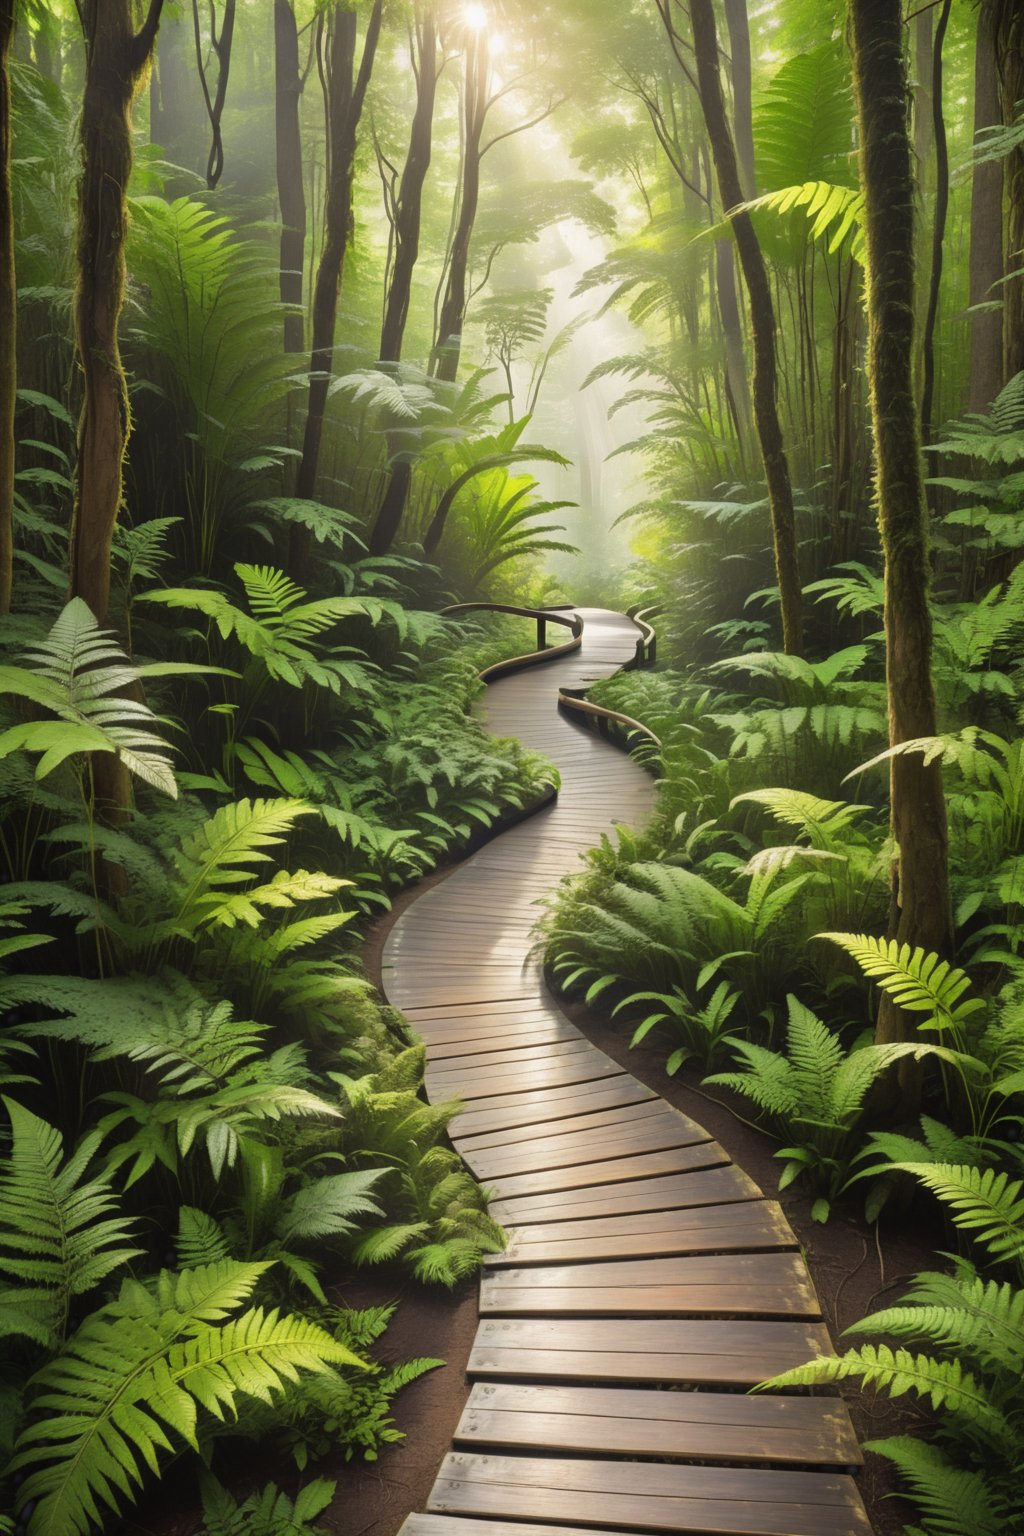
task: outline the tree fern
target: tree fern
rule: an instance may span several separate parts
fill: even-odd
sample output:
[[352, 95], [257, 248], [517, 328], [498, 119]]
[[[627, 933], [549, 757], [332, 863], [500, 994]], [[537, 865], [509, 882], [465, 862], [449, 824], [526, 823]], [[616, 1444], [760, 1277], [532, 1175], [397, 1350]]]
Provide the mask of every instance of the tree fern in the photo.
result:
[[866, 250], [864, 220], [864, 195], [862, 191], [824, 180], [811, 180], [776, 190], [742, 204], [742, 210], [748, 212], [769, 211], [781, 216], [795, 210], [803, 212], [810, 223], [810, 235], [813, 240], [826, 240], [828, 254], [834, 254], [842, 248], [848, 239], [850, 255], [863, 265]]
[[87, 1136], [68, 1160], [63, 1160], [60, 1133], [14, 1101], [3, 1098], [11, 1122], [12, 1146], [0, 1182], [0, 1271], [22, 1284], [18, 1305], [29, 1308], [59, 1337], [64, 1331], [73, 1299], [94, 1290], [112, 1273], [144, 1250], [129, 1245], [134, 1236], [133, 1223], [119, 1214], [119, 1202], [106, 1178], [86, 1179], [86, 1171], [102, 1139], [96, 1131]]
[[358, 1357], [309, 1320], [255, 1309], [239, 1313], [267, 1266], [224, 1262], [177, 1274], [162, 1272], [153, 1288], [126, 1281], [117, 1300], [89, 1316], [59, 1355], [30, 1382], [30, 1421], [19, 1437], [11, 1467], [26, 1475], [19, 1489], [19, 1509], [31, 1505], [30, 1536], [58, 1530], [85, 1536], [106, 1508], [116, 1511], [136, 1498], [147, 1469], [159, 1476], [161, 1455], [182, 1442], [198, 1449], [201, 1435], [200, 1409], [218, 1419], [236, 1416], [241, 1396], [270, 1403], [304, 1372], [327, 1372], [333, 1364], [359, 1365]]

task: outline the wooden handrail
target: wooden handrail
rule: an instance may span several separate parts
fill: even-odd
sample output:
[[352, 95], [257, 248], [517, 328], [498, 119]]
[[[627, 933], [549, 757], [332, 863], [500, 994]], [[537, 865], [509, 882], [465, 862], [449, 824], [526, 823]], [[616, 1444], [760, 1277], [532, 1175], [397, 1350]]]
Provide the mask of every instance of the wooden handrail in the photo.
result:
[[602, 720], [616, 723], [624, 727], [629, 731], [634, 731], [646, 736], [659, 750], [662, 745], [661, 739], [648, 727], [635, 719], [624, 714], [593, 703], [571, 690], [560, 689], [558, 699], [559, 708], [585, 714]]
[[[443, 617], [476, 611], [489, 611], [536, 619], [538, 628], [538, 650], [496, 663], [479, 673], [481, 681], [488, 683], [510, 671], [551, 660], [580, 648], [584, 629], [584, 619], [568, 604], [546, 609], [536, 609], [483, 601], [452, 605], [441, 610]], [[644, 724], [624, 714], [590, 702], [579, 691], [559, 689], [557, 707], [602, 721], [614, 723], [646, 737], [660, 751], [662, 740]], [[628, 615], [639, 631], [634, 659], [625, 666], [637, 668], [654, 663], [656, 651], [656, 632], [643, 616], [648, 610], [642, 610]], [[547, 620], [569, 627], [573, 636], [568, 642], [552, 647], [545, 646]]]
[[[579, 649], [582, 643], [584, 621], [571, 605], [559, 605], [545, 609], [526, 608], [508, 604], [485, 602], [474, 602], [452, 605], [441, 610], [442, 616], [453, 616], [474, 611], [488, 611], [535, 619], [537, 626], [538, 645], [535, 651], [501, 661], [485, 669], [479, 674], [481, 681], [487, 683], [511, 671], [527, 666], [546, 662]], [[559, 645], [548, 647], [546, 643], [546, 625], [549, 620], [571, 629], [572, 638]], [[573, 616], [567, 618], [566, 611]]]

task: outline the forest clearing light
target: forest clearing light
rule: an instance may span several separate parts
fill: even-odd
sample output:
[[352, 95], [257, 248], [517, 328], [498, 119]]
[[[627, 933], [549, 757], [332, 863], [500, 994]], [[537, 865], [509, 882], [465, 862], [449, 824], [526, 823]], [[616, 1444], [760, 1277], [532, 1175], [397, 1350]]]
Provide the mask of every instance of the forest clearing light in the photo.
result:
[[489, 21], [488, 13], [484, 5], [477, 3], [473, 0], [469, 0], [469, 3], [465, 4], [463, 13], [466, 24], [475, 31], [481, 31], [487, 28]]

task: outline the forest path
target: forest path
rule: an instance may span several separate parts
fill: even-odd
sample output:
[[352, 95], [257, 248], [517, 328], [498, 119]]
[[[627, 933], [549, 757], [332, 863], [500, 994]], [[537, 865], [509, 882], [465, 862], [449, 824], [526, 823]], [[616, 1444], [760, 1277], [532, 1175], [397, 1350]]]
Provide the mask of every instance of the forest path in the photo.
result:
[[582, 648], [491, 684], [486, 698], [488, 728], [546, 753], [559, 767], [563, 786], [556, 802], [496, 839], [410, 906], [389, 933], [384, 956], [384, 989], [427, 1043], [427, 1093], [464, 1101], [451, 1135], [466, 1164], [496, 1193], [491, 1212], [510, 1230], [509, 1249], [489, 1260], [479, 1295], [481, 1319], [469, 1364], [472, 1393], [423, 1513], [408, 1518], [401, 1536], [553, 1536], [594, 1536], [598, 1532], [724, 1532], [760, 1536], [867, 1536], [872, 1529], [852, 1475], [862, 1457], [845, 1407], [837, 1397], [747, 1397], [745, 1388], [830, 1346], [813, 1285], [786, 1219], [699, 1125], [668, 1105], [589, 1042], [561, 1013], [529, 948], [538, 903], [604, 830], [642, 820], [653, 806], [653, 782], [635, 762], [557, 711], [558, 688], [584, 688], [633, 658], [638, 631], [625, 615], [585, 608]]

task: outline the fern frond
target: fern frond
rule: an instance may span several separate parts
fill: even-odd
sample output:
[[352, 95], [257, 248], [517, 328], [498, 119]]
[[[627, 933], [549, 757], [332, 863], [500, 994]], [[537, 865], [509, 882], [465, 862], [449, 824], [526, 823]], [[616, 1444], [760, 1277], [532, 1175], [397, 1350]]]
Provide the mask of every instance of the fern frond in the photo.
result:
[[929, 1536], [1004, 1536], [1013, 1513], [996, 1494], [984, 1472], [954, 1466], [937, 1446], [908, 1436], [893, 1436], [883, 1440], [867, 1442], [865, 1448], [885, 1457], [894, 1463], [912, 1490], [914, 1500], [924, 1513]]
[[65, 606], [45, 640], [37, 642], [27, 654], [28, 666], [0, 666], [0, 692], [26, 698], [56, 715], [56, 720], [29, 720], [0, 733], [0, 757], [19, 749], [40, 754], [35, 777], [43, 778], [71, 756], [91, 752], [112, 752], [120, 758], [129, 772], [172, 798], [177, 796], [177, 786], [166, 743], [156, 729], [160, 721], [144, 702], [125, 696], [123, 690], [138, 682], [140, 674], [106, 630], [100, 628], [87, 604], [77, 596]]
[[178, 1439], [197, 1449], [200, 1408], [218, 1419], [236, 1415], [239, 1396], [250, 1396], [268, 1404], [303, 1372], [325, 1372], [337, 1364], [360, 1365], [358, 1357], [309, 1320], [254, 1308], [234, 1317], [267, 1266], [226, 1262], [174, 1275], [163, 1272], [153, 1292], [134, 1281], [124, 1284], [119, 1299], [88, 1317], [60, 1355], [32, 1378], [32, 1418], [17, 1442], [11, 1469], [27, 1473], [19, 1492], [19, 1508], [34, 1503], [29, 1533], [60, 1531], [82, 1536], [103, 1519], [103, 1507], [114, 1510], [135, 1499], [147, 1469], [159, 1476], [161, 1453], [173, 1450]]
[[938, 1360], [923, 1354], [914, 1354], [902, 1348], [892, 1350], [889, 1346], [865, 1344], [840, 1356], [822, 1357], [780, 1374], [761, 1384], [758, 1390], [810, 1385], [856, 1378], [894, 1398], [909, 1393], [928, 1400], [934, 1410], [956, 1415], [966, 1422], [1000, 1439], [1011, 1434], [1006, 1420], [981, 1383], [956, 1360]]
[[963, 998], [972, 986], [970, 977], [937, 955], [895, 940], [863, 935], [823, 933], [816, 936], [836, 944], [852, 956], [867, 976], [874, 980], [906, 1011], [933, 1014], [937, 1028], [959, 1026], [986, 1005], [978, 998]]
[[99, 1144], [99, 1134], [91, 1133], [65, 1163], [62, 1159], [62, 1142], [58, 1131], [6, 1096], [3, 1101], [11, 1122], [12, 1146], [0, 1183], [0, 1271], [32, 1287], [37, 1298], [41, 1297], [58, 1333], [63, 1332], [72, 1298], [87, 1293], [143, 1250], [127, 1245], [134, 1235], [132, 1222], [118, 1214], [119, 1203], [107, 1179], [85, 1179], [85, 1171]]
[[228, 1245], [220, 1225], [207, 1213], [194, 1207], [182, 1206], [179, 1210], [179, 1225], [175, 1246], [178, 1259], [183, 1270], [219, 1263], [230, 1258]]
[[302, 1187], [284, 1203], [275, 1225], [275, 1232], [282, 1242], [317, 1240], [354, 1231], [357, 1217], [384, 1215], [377, 1201], [369, 1194], [389, 1169], [366, 1169], [315, 1179]]
[[912, 1173], [940, 1199], [949, 1212], [955, 1226], [970, 1233], [996, 1258], [1021, 1263], [1024, 1259], [1024, 1180], [1011, 1180], [1007, 1173], [995, 1169], [947, 1164], [907, 1164], [893, 1164], [896, 1169]]

